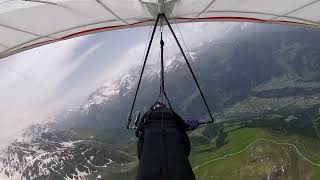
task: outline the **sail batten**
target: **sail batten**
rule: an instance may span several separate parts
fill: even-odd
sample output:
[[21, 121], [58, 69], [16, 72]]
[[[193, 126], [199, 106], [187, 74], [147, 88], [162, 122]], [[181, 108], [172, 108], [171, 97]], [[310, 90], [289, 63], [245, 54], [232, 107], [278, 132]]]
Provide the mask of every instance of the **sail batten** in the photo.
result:
[[[0, 0], [0, 58], [4, 57], [29, 49], [46, 44], [96, 32], [151, 25], [155, 20], [160, 6], [159, 1], [131, 0], [46, 0], [36, 1], [14, 0]], [[161, 9], [173, 23], [212, 21], [231, 21], [288, 24], [320, 28], [320, 0], [267, 0], [191, 0], [168, 0], [161, 3]]]

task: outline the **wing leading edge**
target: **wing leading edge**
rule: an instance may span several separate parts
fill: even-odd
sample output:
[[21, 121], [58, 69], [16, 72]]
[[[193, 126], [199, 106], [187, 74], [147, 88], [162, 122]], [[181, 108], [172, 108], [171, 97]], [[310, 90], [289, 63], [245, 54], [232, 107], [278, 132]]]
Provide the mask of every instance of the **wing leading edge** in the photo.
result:
[[231, 21], [288, 24], [311, 27], [320, 28], [320, 0], [270, 0], [266, 1], [262, 0], [164, 0], [62, 0], [0, 0], [0, 58], [6, 57], [19, 52], [47, 44], [76, 37], [98, 32], [105, 31], [142, 26], [147, 26], [153, 24], [159, 12], [165, 13], [169, 20], [175, 23], [211, 21]]

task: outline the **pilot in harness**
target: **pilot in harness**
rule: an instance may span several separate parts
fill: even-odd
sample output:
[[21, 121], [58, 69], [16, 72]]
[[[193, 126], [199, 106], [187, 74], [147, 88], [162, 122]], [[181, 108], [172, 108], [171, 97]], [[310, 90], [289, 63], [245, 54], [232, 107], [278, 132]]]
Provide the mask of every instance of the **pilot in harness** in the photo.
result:
[[[136, 130], [135, 134], [138, 139], [137, 147], [139, 164], [136, 180], [195, 180], [195, 177], [188, 159], [191, 149], [191, 144], [186, 131], [194, 130], [200, 125], [214, 123], [214, 120], [206, 100], [203, 94], [199, 84], [193, 72], [189, 62], [171, 26], [165, 14], [159, 14], [153, 29], [146, 54], [143, 64], [134, 98], [128, 118], [127, 129], [134, 129]], [[210, 117], [210, 121], [205, 122], [201, 122], [198, 120], [193, 120], [185, 121], [175, 112], [165, 91], [164, 74], [164, 51], [163, 30], [162, 22], [165, 21], [169, 28], [182, 54], [199, 91]], [[160, 93], [154, 105], [140, 118], [140, 112], [137, 116], [133, 125], [131, 126], [133, 112], [137, 96], [148, 57], [152, 43], [159, 21], [161, 21], [161, 38], [160, 42], [161, 52], [161, 60]], [[164, 100], [164, 98], [167, 102], [167, 106]], [[160, 103], [159, 99], [163, 99]]]

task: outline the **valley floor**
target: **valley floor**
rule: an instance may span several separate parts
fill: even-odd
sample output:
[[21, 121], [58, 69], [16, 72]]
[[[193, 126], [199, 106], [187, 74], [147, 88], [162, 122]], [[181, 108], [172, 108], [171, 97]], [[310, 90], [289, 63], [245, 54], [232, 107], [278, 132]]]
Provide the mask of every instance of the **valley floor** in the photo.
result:
[[[190, 159], [192, 163], [194, 172], [198, 180], [218, 179], [225, 180], [237, 179], [270, 180], [274, 179], [293, 180], [315, 180], [320, 179], [320, 139], [311, 138], [293, 134], [291, 135], [284, 135], [278, 132], [266, 130], [261, 128], [241, 128], [239, 129], [229, 129], [227, 140], [227, 144], [217, 149], [214, 143], [194, 145]], [[197, 133], [197, 136], [201, 136], [201, 133]]]

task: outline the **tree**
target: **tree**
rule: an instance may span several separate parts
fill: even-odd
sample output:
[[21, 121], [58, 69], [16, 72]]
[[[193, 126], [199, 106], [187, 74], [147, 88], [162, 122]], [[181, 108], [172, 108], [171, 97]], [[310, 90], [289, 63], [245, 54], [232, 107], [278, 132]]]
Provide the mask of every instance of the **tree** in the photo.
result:
[[216, 147], [219, 148], [220, 148], [227, 143], [226, 139], [227, 135], [227, 134], [228, 133], [224, 132], [224, 128], [225, 127], [221, 126], [218, 132], [218, 136], [216, 140]]

